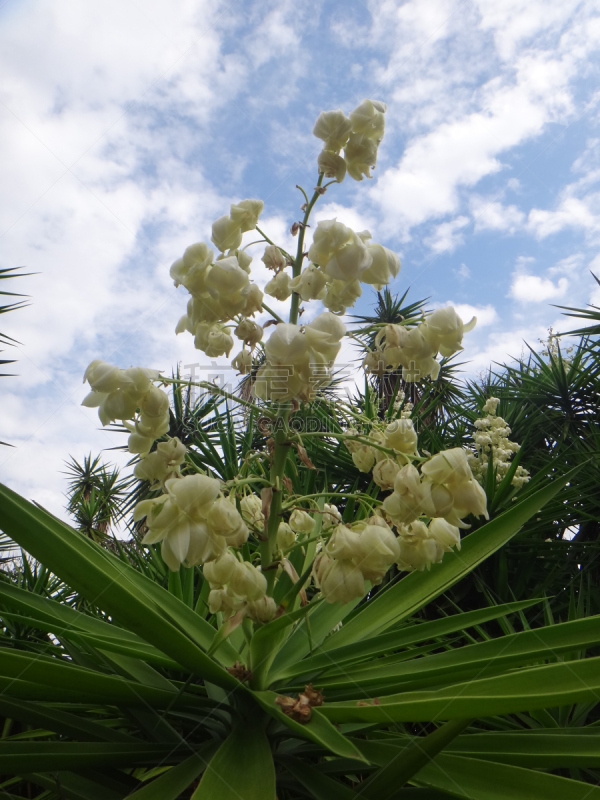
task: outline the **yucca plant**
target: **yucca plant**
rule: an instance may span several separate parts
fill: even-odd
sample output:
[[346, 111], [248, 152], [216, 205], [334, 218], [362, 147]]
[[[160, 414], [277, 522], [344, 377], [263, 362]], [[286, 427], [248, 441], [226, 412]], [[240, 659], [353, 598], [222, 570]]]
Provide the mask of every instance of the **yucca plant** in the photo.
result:
[[[367, 382], [363, 401], [343, 403], [317, 393], [328, 385], [346, 328], [339, 318], [360, 294], [360, 282], [382, 288], [399, 272], [397, 256], [333, 219], [318, 224], [305, 262], [304, 237], [312, 209], [332, 181], [368, 174], [383, 134], [384, 104], [366, 100], [347, 117], [340, 111], [320, 114], [314, 133], [325, 141], [316, 188], [291, 230], [299, 237], [294, 257], [278, 246], [257, 225], [263, 203], [246, 199], [214, 223], [212, 239], [220, 258], [204, 243], [193, 245], [172, 266], [170, 275], [193, 295], [177, 330], [193, 332], [196, 347], [212, 359], [232, 350], [231, 320], [244, 347], [232, 363], [248, 375], [260, 353], [251, 396], [236, 397], [208, 381], [197, 384], [215, 398], [225, 398], [234, 405], [214, 403], [187, 440], [188, 428], [173, 429], [173, 412], [163, 387], [181, 382], [140, 367], [124, 369], [95, 360], [85, 373], [92, 389], [83, 405], [97, 407], [102, 424], [122, 423], [146, 495], [134, 507], [142, 538], [134, 559], [125, 549], [113, 553], [3, 486], [0, 490], [0, 523], [4, 532], [68, 592], [29, 591], [13, 579], [0, 582], [0, 612], [6, 634], [0, 652], [0, 710], [7, 721], [0, 745], [0, 766], [9, 796], [159, 800], [294, 800], [301, 798], [502, 798], [598, 798], [593, 771], [598, 765], [596, 700], [600, 685], [600, 620], [578, 594], [569, 618], [532, 621], [543, 596], [498, 603], [492, 594], [475, 609], [450, 608], [449, 593], [522, 531], [536, 526], [547, 507], [551, 525], [562, 526], [563, 493], [578, 485], [581, 462], [565, 473], [554, 460], [521, 489], [515, 485], [517, 462], [505, 472], [490, 457], [487, 474], [469, 451], [435, 436], [436, 419], [450, 430], [451, 414], [430, 415], [427, 390], [419, 391], [420, 406], [382, 400]], [[381, 321], [371, 362], [399, 371], [405, 384], [440, 376], [440, 361], [460, 351], [464, 325], [454, 310], [446, 307], [410, 325]], [[263, 261], [274, 273], [265, 291], [280, 299], [291, 296], [288, 323], [273, 315], [249, 277], [250, 259], [241, 248], [242, 232], [256, 229], [266, 244]], [[320, 299], [329, 310], [300, 326], [300, 303]], [[262, 345], [263, 328], [251, 318], [263, 307], [276, 324]], [[423, 414], [429, 452], [419, 444], [418, 415]], [[88, 609], [68, 601], [71, 595], [88, 599]]]

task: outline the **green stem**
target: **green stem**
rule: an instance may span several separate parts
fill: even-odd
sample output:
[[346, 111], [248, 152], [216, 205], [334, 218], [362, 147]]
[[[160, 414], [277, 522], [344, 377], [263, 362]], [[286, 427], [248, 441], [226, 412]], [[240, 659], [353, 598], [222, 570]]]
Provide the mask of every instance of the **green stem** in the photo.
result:
[[[258, 407], [254, 404], [243, 400], [240, 397], [227, 392], [214, 384], [207, 382], [181, 381], [176, 379], [161, 378], [162, 384], [179, 384], [189, 386], [193, 386], [206, 389], [210, 392], [231, 400], [238, 404], [245, 406], [256, 411]], [[262, 406], [260, 410], [262, 416], [266, 416], [274, 419], [275, 415]]]
[[[320, 190], [324, 175], [320, 172], [317, 184], [317, 188], [306, 208], [303, 220], [298, 233], [298, 245], [296, 258], [293, 263], [293, 277], [295, 278], [301, 274], [303, 260], [304, 258], [303, 252], [305, 231], [310, 215], [314, 206], [321, 194]], [[293, 292], [291, 303], [289, 322], [293, 324], [297, 324], [300, 299], [300, 295]]]
[[267, 243], [277, 247], [283, 255], [291, 260], [291, 256], [282, 248], [274, 243], [257, 225], [256, 228], [257, 232], [262, 236]]
[[284, 320], [275, 312], [268, 306], [263, 302], [261, 307], [275, 319], [279, 322], [284, 322]]
[[283, 425], [277, 424], [274, 436], [273, 458], [270, 473], [270, 482], [272, 490], [272, 495], [269, 516], [266, 531], [266, 540], [260, 543], [260, 549], [261, 563], [267, 580], [268, 594], [272, 595], [276, 573], [276, 569], [265, 569], [272, 565], [276, 544], [277, 531], [281, 520], [282, 498], [282, 481], [285, 471], [285, 467], [291, 444], [288, 440], [289, 431], [287, 424], [291, 408], [287, 408], [276, 422], [283, 421]]

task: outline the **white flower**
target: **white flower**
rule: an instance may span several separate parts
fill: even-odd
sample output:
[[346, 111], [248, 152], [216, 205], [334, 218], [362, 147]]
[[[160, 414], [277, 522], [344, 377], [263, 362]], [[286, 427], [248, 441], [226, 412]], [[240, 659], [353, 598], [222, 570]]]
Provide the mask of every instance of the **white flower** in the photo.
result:
[[207, 356], [214, 358], [224, 355], [228, 356], [234, 344], [233, 339], [230, 334], [231, 328], [221, 324], [199, 323], [196, 328], [195, 335], [194, 344], [196, 348], [206, 353]]
[[324, 297], [327, 280], [325, 273], [314, 264], [309, 264], [301, 273], [300, 275], [292, 279], [290, 286], [293, 291], [299, 294], [303, 301], [307, 301], [321, 299]]
[[485, 403], [482, 409], [483, 413], [487, 413], [495, 415], [498, 406], [500, 402], [499, 398], [490, 397]]
[[334, 279], [341, 280], [348, 283], [361, 278], [364, 271], [370, 267], [372, 262], [372, 256], [362, 240], [356, 233], [352, 233], [350, 240], [343, 246], [333, 251], [324, 269], [326, 274]]
[[333, 525], [341, 523], [342, 517], [338, 509], [335, 505], [325, 503], [323, 507], [322, 522], [322, 529], [326, 530]]
[[247, 540], [248, 534], [248, 529], [237, 509], [230, 499], [221, 497], [213, 503], [207, 517], [207, 523], [212, 533], [218, 536], [222, 536], [232, 544], [239, 542], [243, 543]]
[[324, 174], [326, 178], [333, 178], [340, 183], [344, 180], [346, 173], [346, 163], [343, 157], [331, 150], [323, 149], [318, 157], [318, 171]]
[[337, 152], [346, 144], [352, 128], [352, 124], [341, 109], [329, 111], [324, 111], [320, 113], [313, 129], [313, 134], [325, 142], [325, 149]]
[[439, 483], [448, 484], [451, 488], [472, 479], [472, 473], [467, 458], [466, 451], [462, 448], [453, 448], [448, 450], [438, 453], [422, 465], [421, 472], [425, 475], [434, 483]]
[[262, 307], [264, 296], [257, 284], [251, 283], [247, 290], [246, 301], [241, 313], [246, 317], [252, 316], [256, 313], [260, 313], [262, 311]]
[[293, 546], [296, 542], [296, 535], [288, 523], [282, 522], [278, 525], [277, 536], [277, 545], [280, 550], [287, 550]]
[[393, 421], [387, 426], [384, 433], [385, 441], [385, 446], [402, 453], [413, 455], [417, 455], [417, 434], [411, 419], [400, 418]]
[[366, 473], [370, 472], [375, 462], [375, 454], [373, 448], [367, 445], [361, 444], [358, 449], [354, 450], [352, 453], [352, 459], [355, 465], [361, 472]]
[[400, 261], [398, 257], [395, 253], [379, 244], [373, 244], [367, 248], [372, 260], [372, 264], [361, 274], [360, 281], [373, 285], [379, 291], [394, 278], [398, 275], [400, 268]]
[[242, 233], [239, 225], [227, 215], [219, 217], [213, 224], [212, 229], [212, 240], [216, 247], [223, 253], [227, 250], [236, 250], [240, 245], [242, 241]]
[[117, 367], [101, 360], [93, 360], [87, 368], [84, 374], [84, 381], [88, 381], [92, 390], [97, 392], [108, 393], [115, 391], [122, 387], [123, 379], [123, 371]]
[[294, 532], [299, 533], [304, 533], [309, 534], [314, 530], [315, 524], [315, 520], [306, 512], [300, 509], [295, 509], [292, 513], [289, 519], [289, 525]]
[[182, 284], [191, 292], [198, 278], [213, 261], [214, 253], [205, 242], [200, 242], [189, 246], [185, 251], [182, 258], [176, 260], [170, 268], [170, 275], [174, 281], [176, 287]]
[[399, 539], [400, 549], [400, 556], [397, 563], [401, 570], [420, 570], [429, 569], [431, 564], [441, 560], [438, 551], [437, 542], [429, 537], [428, 530], [424, 523], [416, 521], [406, 526], [402, 526]]
[[477, 516], [483, 516], [489, 520], [489, 515], [487, 509], [487, 499], [485, 491], [479, 483], [474, 480], [470, 480], [451, 487], [454, 504], [454, 508], [457, 515], [462, 518], [471, 513]]
[[234, 358], [231, 363], [231, 366], [240, 374], [249, 374], [252, 370], [253, 361], [251, 352], [247, 350], [243, 349]]
[[206, 562], [203, 567], [203, 572], [205, 577], [212, 586], [223, 586], [229, 582], [234, 573], [238, 568], [240, 563], [236, 557], [228, 551], [225, 551], [220, 557], [212, 561]]
[[433, 518], [430, 522], [428, 528], [429, 537], [433, 539], [443, 547], [446, 552], [450, 552], [455, 545], [459, 551], [461, 546], [460, 532], [458, 527], [452, 525], [442, 518]]
[[223, 295], [234, 295], [240, 292], [249, 285], [249, 280], [248, 273], [241, 268], [235, 256], [229, 256], [215, 262], [208, 272], [206, 279], [206, 285], [208, 289]]
[[345, 560], [330, 559], [325, 563], [325, 569], [321, 570], [317, 580], [326, 602], [332, 603], [336, 602], [347, 603], [356, 598], [362, 597], [365, 592], [364, 578], [361, 571], [351, 561]]
[[377, 142], [367, 136], [352, 133], [345, 147], [344, 154], [348, 174], [354, 179], [358, 181], [362, 180], [364, 176], [371, 178], [370, 169], [376, 166], [377, 158]]
[[254, 494], [250, 494], [243, 497], [240, 502], [242, 513], [246, 519], [253, 525], [260, 527], [264, 526], [265, 519], [262, 510], [262, 503], [261, 498]]
[[276, 603], [272, 597], [266, 595], [255, 601], [248, 601], [246, 605], [247, 613], [249, 618], [254, 621], [264, 623], [268, 622], [274, 618], [277, 611]]
[[373, 480], [383, 491], [393, 489], [395, 477], [401, 468], [395, 460], [389, 458], [385, 458], [376, 463], [373, 469]]
[[462, 343], [463, 333], [472, 330], [477, 322], [475, 317], [465, 326], [453, 307], [447, 307], [438, 309], [428, 316], [425, 322], [420, 326], [421, 332], [433, 350], [438, 351], [445, 357], [450, 356], [462, 349]]
[[259, 600], [266, 594], [267, 586], [267, 581], [261, 571], [248, 562], [240, 562], [239, 568], [236, 568], [229, 582], [229, 586], [232, 592], [237, 596], [250, 601], [255, 601]]
[[134, 469], [134, 476], [141, 480], [146, 480], [152, 483], [163, 483], [169, 478], [179, 474], [179, 467], [184, 461], [187, 447], [175, 436], [166, 442], [159, 443], [155, 452], [150, 453], [138, 462]]
[[243, 319], [237, 326], [234, 331], [235, 335], [246, 344], [253, 348], [263, 337], [263, 328], [257, 323], [249, 319]]
[[237, 204], [232, 204], [230, 210], [230, 216], [233, 223], [239, 226], [242, 233], [256, 228], [259, 217], [263, 210], [264, 206], [263, 201], [254, 199], [246, 199]]
[[340, 249], [352, 239], [353, 231], [335, 218], [330, 220], [323, 220], [319, 222], [313, 236], [313, 242], [309, 250], [308, 255], [309, 260], [323, 267], [327, 264], [333, 253]]
[[332, 312], [336, 314], [344, 314], [347, 308], [352, 307], [356, 301], [362, 294], [362, 290], [358, 279], [348, 283], [341, 280], [334, 280], [328, 284], [326, 293], [323, 302], [324, 306]]
[[328, 556], [335, 559], [342, 560], [350, 560], [357, 556], [360, 552], [360, 534], [354, 531], [346, 525], [341, 524], [336, 527], [327, 544], [325, 550]]
[[400, 542], [394, 535], [389, 527], [385, 524], [368, 524], [361, 532], [359, 538], [359, 553], [353, 560], [355, 564], [361, 571], [365, 578], [373, 583], [379, 583], [390, 566], [400, 559]]
[[380, 101], [366, 99], [351, 112], [349, 116], [352, 127], [352, 132], [356, 134], [362, 134], [378, 143], [380, 142], [384, 134], [386, 104]]
[[343, 322], [335, 315], [329, 312], [323, 312], [316, 317], [313, 321], [306, 326], [305, 331], [305, 336], [309, 346], [312, 350], [325, 356], [329, 362], [333, 362], [341, 346], [341, 340], [346, 332], [346, 328]]
[[287, 263], [286, 257], [281, 252], [279, 248], [274, 245], [267, 245], [263, 256], [261, 260], [263, 261], [268, 269], [272, 269], [276, 271], [280, 271], [286, 267]]
[[292, 294], [291, 282], [291, 278], [288, 272], [284, 271], [281, 271], [265, 285], [265, 293], [276, 298], [277, 300], [284, 301]]

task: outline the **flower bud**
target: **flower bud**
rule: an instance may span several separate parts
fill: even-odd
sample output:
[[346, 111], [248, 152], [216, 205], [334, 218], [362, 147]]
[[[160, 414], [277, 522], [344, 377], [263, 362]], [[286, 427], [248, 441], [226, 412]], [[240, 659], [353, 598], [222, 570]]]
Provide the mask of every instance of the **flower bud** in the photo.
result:
[[318, 156], [318, 171], [324, 174], [326, 178], [333, 178], [340, 183], [344, 180], [346, 173], [346, 163], [343, 157], [332, 151], [324, 149]]
[[262, 307], [264, 296], [257, 284], [251, 283], [245, 292], [245, 304], [242, 309], [241, 313], [246, 317], [252, 316], [256, 313], [260, 313], [262, 311]]
[[251, 494], [243, 497], [240, 502], [240, 506], [244, 517], [253, 525], [261, 527], [264, 525], [264, 515], [262, 511], [262, 501], [256, 494]]
[[241, 608], [242, 602], [234, 597], [225, 589], [212, 589], [209, 594], [208, 599], [208, 604], [210, 613], [214, 614], [218, 612], [224, 612], [229, 615]]
[[278, 527], [277, 534], [277, 547], [281, 550], [287, 550], [293, 546], [296, 542], [296, 536], [290, 525], [284, 522], [281, 522]]
[[457, 515], [462, 518], [466, 516], [470, 513], [476, 516], [483, 516], [489, 520], [489, 515], [487, 509], [487, 497], [485, 492], [481, 485], [474, 480], [464, 482], [460, 483], [451, 487], [454, 503], [454, 509]]
[[264, 623], [268, 622], [274, 618], [277, 611], [276, 603], [272, 597], [266, 595], [255, 601], [248, 601], [247, 605], [246, 605], [248, 617], [252, 620], [256, 622]]
[[212, 230], [212, 240], [216, 247], [223, 253], [227, 250], [236, 250], [240, 245], [242, 241], [242, 233], [240, 229], [240, 225], [233, 220], [229, 216], [225, 215], [219, 218], [213, 223]]
[[333, 525], [336, 525], [342, 522], [342, 517], [338, 509], [335, 505], [325, 503], [323, 507], [322, 522], [322, 530], [326, 530]]
[[360, 539], [360, 534], [355, 532], [345, 525], [338, 525], [325, 548], [327, 555], [333, 558], [341, 560], [348, 560], [354, 558], [360, 551], [359, 541]]
[[349, 117], [352, 127], [353, 134], [361, 134], [379, 143], [383, 137], [384, 133], [386, 104], [380, 101], [366, 99], [350, 113]]
[[441, 560], [438, 556], [438, 550], [435, 540], [429, 538], [427, 528], [422, 522], [416, 521], [401, 529], [399, 538], [400, 550], [400, 557], [397, 563], [401, 570], [420, 570], [429, 569], [431, 564]]
[[309, 534], [313, 531], [315, 524], [315, 520], [306, 512], [300, 509], [295, 509], [292, 513], [289, 519], [289, 524], [293, 531], [297, 533], [305, 533]]
[[366, 473], [370, 472], [376, 460], [374, 449], [367, 445], [360, 445], [359, 449], [355, 450], [352, 454], [352, 459], [355, 465], [361, 472]]

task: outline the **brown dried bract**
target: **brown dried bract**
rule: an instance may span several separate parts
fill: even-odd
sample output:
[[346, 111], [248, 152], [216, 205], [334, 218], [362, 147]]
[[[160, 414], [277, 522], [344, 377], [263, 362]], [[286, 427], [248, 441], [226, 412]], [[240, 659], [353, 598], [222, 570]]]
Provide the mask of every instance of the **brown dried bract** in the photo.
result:
[[265, 527], [269, 517], [272, 499], [273, 491], [272, 487], [264, 487], [261, 491], [262, 511], [265, 521]]
[[316, 469], [313, 463], [309, 457], [306, 450], [303, 445], [298, 443], [294, 443], [296, 448], [300, 459], [304, 465], [310, 469]]
[[236, 661], [232, 667], [226, 668], [226, 671], [241, 682], [246, 682], [250, 680], [252, 676], [252, 672], [243, 665], [240, 661]]
[[319, 691], [314, 689], [311, 683], [305, 687], [304, 692], [300, 693], [297, 699], [286, 696], [278, 696], [275, 700], [285, 714], [294, 720], [302, 724], [308, 723], [311, 717], [311, 708], [322, 705], [323, 701], [323, 694]]
[[296, 236], [297, 235], [300, 228], [300, 223], [298, 222], [294, 222], [291, 227], [290, 232], [292, 236]]
[[291, 479], [287, 476], [283, 476], [282, 479], [283, 484], [287, 491], [291, 494], [293, 493], [293, 484]]
[[258, 429], [261, 434], [267, 436], [271, 434], [271, 419], [268, 417], [260, 417], [256, 423]]

